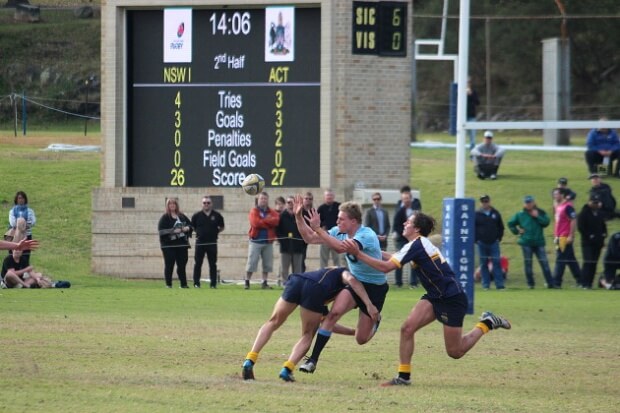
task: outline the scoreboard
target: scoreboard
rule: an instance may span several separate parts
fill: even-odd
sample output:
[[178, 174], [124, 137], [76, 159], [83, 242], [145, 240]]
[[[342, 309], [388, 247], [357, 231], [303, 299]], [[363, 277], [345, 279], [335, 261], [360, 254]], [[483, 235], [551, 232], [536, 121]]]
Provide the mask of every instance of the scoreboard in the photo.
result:
[[127, 11], [126, 126], [126, 185], [150, 187], [237, 187], [247, 174], [258, 173], [264, 177], [267, 185], [277, 187], [320, 187], [320, 72], [321, 16], [319, 7], [272, 6], [257, 8], [192, 8], [182, 7]]

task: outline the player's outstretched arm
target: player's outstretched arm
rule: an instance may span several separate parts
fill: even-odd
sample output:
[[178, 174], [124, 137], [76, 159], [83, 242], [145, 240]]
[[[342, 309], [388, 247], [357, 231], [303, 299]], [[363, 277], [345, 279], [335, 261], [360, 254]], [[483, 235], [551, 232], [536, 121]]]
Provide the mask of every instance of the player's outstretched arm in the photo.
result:
[[0, 250], [32, 250], [37, 249], [39, 245], [39, 241], [33, 240], [24, 239], [17, 243], [8, 241], [0, 240]]
[[358, 260], [363, 262], [373, 268], [385, 273], [389, 272], [398, 268], [398, 265], [394, 262], [390, 260], [385, 261], [379, 260], [369, 256], [360, 250], [357, 242], [349, 239], [342, 242], [347, 253], [355, 256]]

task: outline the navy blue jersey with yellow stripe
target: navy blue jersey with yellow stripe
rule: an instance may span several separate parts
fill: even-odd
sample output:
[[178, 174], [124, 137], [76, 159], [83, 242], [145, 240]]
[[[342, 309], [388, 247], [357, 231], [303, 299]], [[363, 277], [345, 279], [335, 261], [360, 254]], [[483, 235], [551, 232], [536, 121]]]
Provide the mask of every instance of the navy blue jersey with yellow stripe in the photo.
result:
[[424, 237], [419, 237], [408, 243], [399, 251], [391, 256], [390, 260], [400, 267], [405, 264], [411, 263], [418, 275], [420, 281], [426, 290], [429, 298], [441, 298], [454, 296], [463, 292], [461, 285], [459, 284], [453, 271], [441, 253], [439, 249], [432, 244], [428, 238]]
[[327, 267], [319, 270], [296, 274], [300, 277], [312, 280], [313, 281], [321, 286], [325, 292], [325, 294], [323, 298], [325, 302], [329, 302], [333, 300], [338, 293], [343, 290], [346, 285], [343, 281], [342, 274], [347, 268], [341, 267]]

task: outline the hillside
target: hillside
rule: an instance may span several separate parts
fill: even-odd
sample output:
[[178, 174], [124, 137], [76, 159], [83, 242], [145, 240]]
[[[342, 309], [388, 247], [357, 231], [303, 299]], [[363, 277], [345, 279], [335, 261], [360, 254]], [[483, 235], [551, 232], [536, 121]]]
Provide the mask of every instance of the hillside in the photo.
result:
[[[24, 94], [28, 97], [63, 110], [82, 113], [86, 90], [86, 79], [94, 79], [89, 84], [89, 101], [99, 102], [100, 42], [100, 33], [101, 27], [99, 18], [82, 19], [75, 17], [73, 11], [77, 3], [72, 1], [73, 7], [66, 7], [69, 2], [55, 1], [41, 8], [41, 21], [37, 23], [18, 23], [13, 20], [14, 8], [0, 8], [0, 57], [3, 63], [0, 67], [0, 128], [5, 125], [11, 114], [11, 102], [6, 96], [12, 93]], [[39, 115], [37, 107], [29, 108], [29, 116], [31, 120], [48, 113], [44, 112]], [[99, 111], [95, 107], [89, 106], [89, 111]]]
[[[527, 1], [483, 0], [472, 2], [470, 28], [470, 66], [474, 87], [481, 97], [478, 119], [542, 119], [542, 58], [541, 43], [543, 39], [566, 35], [571, 44], [570, 91], [570, 119], [590, 119], [605, 114], [611, 118], [620, 118], [620, 55], [616, 52], [620, 47], [620, 9], [616, 0], [562, 0], [566, 13], [564, 21], [555, 0]], [[87, 91], [89, 99], [88, 114], [97, 115], [99, 98], [100, 36], [101, 25], [97, 14], [92, 19], [77, 19], [72, 12], [78, 6], [100, 7], [100, 1], [72, 0], [44, 0], [31, 2], [42, 7], [40, 24], [16, 23], [13, 19], [14, 8], [0, 8], [0, 129], [9, 126], [13, 116], [9, 93], [23, 93], [33, 99], [43, 99], [57, 108], [83, 114]], [[450, 62], [417, 61], [417, 100], [415, 108], [420, 132], [447, 130], [449, 91], [453, 70]], [[435, 0], [417, 0], [410, 3], [414, 13], [413, 30], [417, 39], [439, 38], [443, 3]], [[446, 32], [445, 54], [457, 54], [459, 1], [453, 0], [449, 4]], [[31, 107], [28, 114], [31, 123], [41, 118], [48, 122], [63, 121], [62, 116]], [[86, 88], [86, 79], [93, 79]]]

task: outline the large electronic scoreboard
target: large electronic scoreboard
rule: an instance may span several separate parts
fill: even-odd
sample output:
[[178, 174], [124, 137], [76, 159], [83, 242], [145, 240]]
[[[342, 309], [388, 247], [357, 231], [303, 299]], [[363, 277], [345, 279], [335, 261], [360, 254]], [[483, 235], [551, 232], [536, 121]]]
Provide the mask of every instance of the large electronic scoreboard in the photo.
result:
[[126, 185], [139, 187], [237, 187], [248, 173], [260, 173], [269, 187], [320, 187], [320, 75], [321, 13], [318, 7], [269, 6], [258, 8], [164, 8], [156, 10], [127, 10], [127, 57]]

